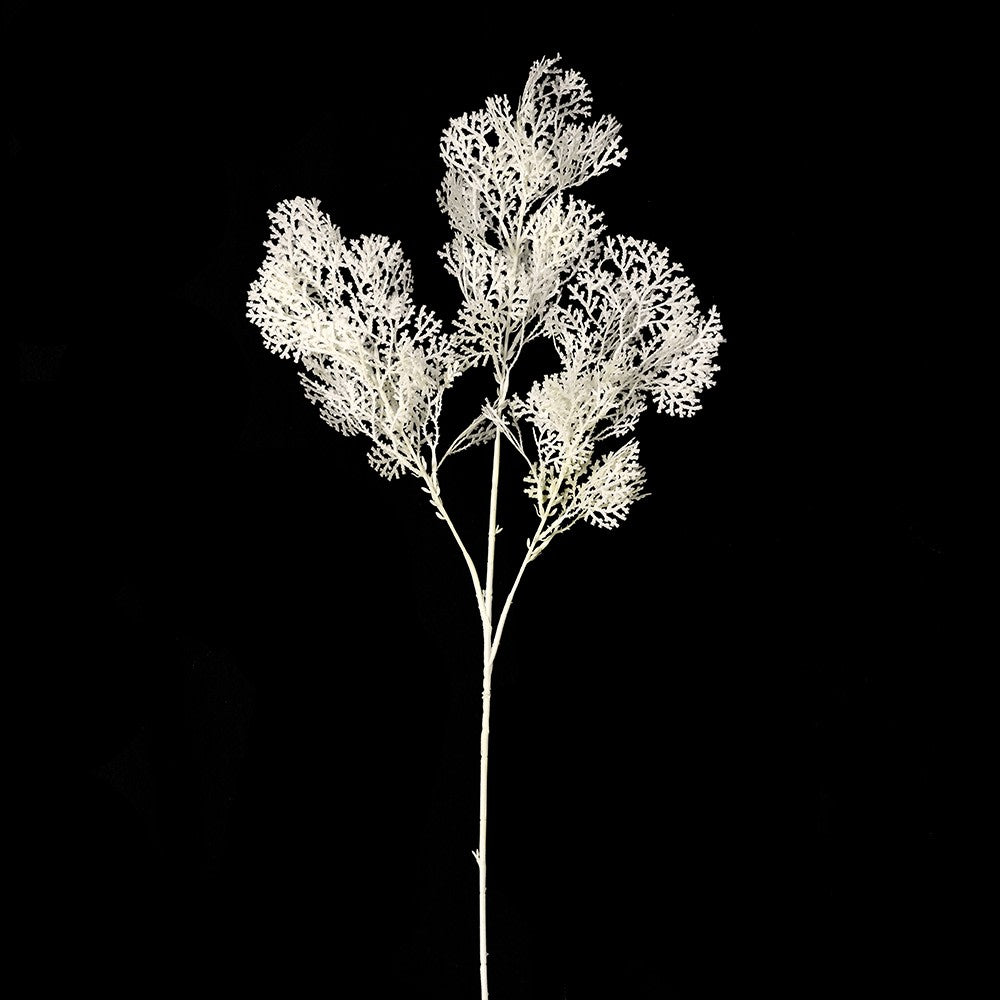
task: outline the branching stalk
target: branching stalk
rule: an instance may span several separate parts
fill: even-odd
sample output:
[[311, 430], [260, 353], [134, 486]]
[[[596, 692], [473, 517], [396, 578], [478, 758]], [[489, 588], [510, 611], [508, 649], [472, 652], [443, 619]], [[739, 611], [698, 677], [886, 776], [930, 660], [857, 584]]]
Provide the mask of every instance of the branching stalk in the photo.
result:
[[[300, 363], [303, 389], [328, 424], [343, 434], [370, 438], [369, 464], [386, 479], [415, 474], [458, 546], [474, 588], [482, 626], [483, 675], [478, 848], [473, 853], [479, 869], [479, 955], [481, 1000], [487, 1000], [486, 881], [487, 788], [492, 674], [509, 612], [527, 567], [557, 536], [582, 520], [602, 528], [616, 528], [643, 495], [644, 476], [633, 431], [650, 401], [668, 415], [689, 416], [700, 408], [700, 392], [712, 385], [722, 326], [714, 307], [702, 315], [691, 284], [664, 248], [629, 237], [602, 238], [601, 215], [574, 193], [581, 184], [624, 162], [618, 122], [607, 115], [591, 122], [591, 92], [580, 73], [561, 67], [558, 56], [533, 63], [516, 109], [507, 98], [490, 98], [483, 109], [452, 119], [440, 138], [445, 174], [437, 196], [454, 234], [439, 254], [462, 292], [463, 302], [449, 327], [412, 300], [412, 271], [399, 245], [378, 234], [347, 240], [315, 199], [291, 198], [273, 210], [266, 258], [249, 290], [247, 314], [272, 352]], [[485, 571], [483, 576], [442, 501], [438, 471], [450, 457], [493, 440]], [[495, 611], [497, 514], [503, 437], [528, 464], [525, 493], [534, 503], [540, 521], [498, 615]], [[443, 395], [465, 371], [491, 364], [498, 392], [443, 452], [439, 452]], [[511, 374], [526, 344], [542, 337], [550, 342], [561, 365], [521, 395], [509, 393]], [[625, 437], [626, 444], [608, 451], [608, 440]]]

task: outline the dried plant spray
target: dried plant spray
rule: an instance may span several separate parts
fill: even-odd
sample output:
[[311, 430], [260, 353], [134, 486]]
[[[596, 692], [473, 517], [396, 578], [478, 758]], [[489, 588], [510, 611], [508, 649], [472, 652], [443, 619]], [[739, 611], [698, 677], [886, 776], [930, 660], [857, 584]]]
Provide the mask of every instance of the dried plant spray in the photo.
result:
[[[271, 228], [265, 259], [249, 291], [248, 314], [271, 351], [300, 364], [303, 389], [327, 423], [344, 434], [370, 439], [369, 462], [386, 479], [414, 474], [459, 548], [472, 582], [482, 624], [483, 664], [479, 838], [474, 854], [479, 874], [479, 947], [481, 998], [487, 1000], [486, 895], [487, 787], [491, 678], [508, 614], [526, 568], [560, 534], [582, 520], [609, 530], [623, 521], [643, 492], [645, 476], [634, 431], [649, 402], [668, 415], [690, 416], [700, 408], [700, 392], [711, 386], [723, 330], [715, 307], [703, 313], [691, 283], [665, 248], [629, 237], [605, 235], [601, 214], [570, 192], [623, 162], [626, 155], [614, 117], [591, 118], [592, 98], [585, 80], [555, 57], [535, 62], [515, 108], [506, 97], [491, 96], [482, 109], [451, 120], [439, 145], [446, 169], [437, 199], [455, 234], [439, 253], [446, 270], [458, 282], [464, 300], [449, 328], [412, 298], [412, 270], [399, 245], [378, 234], [346, 239], [315, 200], [289, 199], [269, 213]], [[493, 445], [484, 575], [449, 517], [439, 476], [447, 460], [470, 448]], [[539, 521], [503, 603], [494, 592], [498, 485], [505, 444], [524, 463], [523, 480]], [[478, 365], [491, 368], [497, 389], [463, 431], [444, 445], [439, 420], [445, 393], [463, 373]], [[559, 365], [520, 396], [510, 391], [511, 375], [528, 342], [547, 338]]]

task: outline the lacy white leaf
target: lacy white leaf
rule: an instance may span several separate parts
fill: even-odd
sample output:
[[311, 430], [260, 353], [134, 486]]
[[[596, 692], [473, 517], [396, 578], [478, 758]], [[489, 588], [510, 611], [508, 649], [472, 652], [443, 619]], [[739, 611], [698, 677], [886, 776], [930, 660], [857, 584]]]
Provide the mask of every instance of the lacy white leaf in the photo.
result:
[[543, 332], [541, 322], [549, 308], [555, 304], [567, 281], [594, 255], [601, 230], [601, 215], [584, 201], [569, 197], [552, 199], [526, 219], [516, 255], [459, 234], [439, 252], [447, 272], [457, 280], [464, 297], [454, 324], [458, 344], [467, 365], [492, 364], [496, 373], [505, 373], [515, 363], [525, 344]]
[[627, 152], [620, 144], [620, 125], [610, 116], [586, 125], [592, 107], [589, 89], [577, 71], [559, 69], [559, 57], [534, 63], [515, 112], [506, 97], [491, 97], [483, 109], [453, 119], [442, 135], [440, 149], [447, 169], [439, 194], [439, 203], [456, 234], [512, 252], [522, 234], [522, 221], [533, 207], [553, 193], [573, 188], [623, 162]]
[[639, 448], [638, 441], [633, 438], [620, 448], [601, 456], [594, 464], [586, 478], [580, 483], [570, 504], [570, 515], [575, 515], [598, 527], [612, 529], [625, 520], [634, 502], [648, 494], [641, 492], [645, 482], [645, 471], [638, 461]]
[[[600, 442], [633, 432], [651, 397], [661, 412], [681, 416], [690, 415], [700, 407], [699, 393], [713, 384], [714, 358], [722, 339], [721, 323], [714, 307], [704, 316], [690, 281], [665, 250], [647, 242], [622, 237], [606, 240], [601, 255], [590, 259], [590, 266], [579, 268], [567, 287], [568, 303], [547, 311], [543, 331], [553, 340], [563, 369], [536, 382], [524, 397], [511, 403], [515, 414], [532, 425], [538, 460], [527, 481], [526, 492], [535, 502], [541, 516], [568, 517], [589, 468], [594, 473], [604, 459], [595, 459]], [[588, 520], [608, 526], [597, 513]], [[615, 508], [628, 512], [628, 504]]]
[[270, 215], [272, 226], [266, 256], [248, 296], [248, 317], [258, 325], [270, 350], [301, 362], [305, 370], [301, 378], [307, 397], [319, 406], [324, 420], [346, 435], [362, 434], [373, 440], [370, 462], [379, 473], [393, 479], [405, 470], [421, 476], [430, 467], [426, 453], [437, 448], [442, 394], [462, 369], [462, 360], [451, 339], [442, 336], [440, 322], [429, 312], [412, 304], [412, 271], [399, 246], [382, 236], [365, 236], [346, 242], [317, 202], [300, 198], [284, 202]]

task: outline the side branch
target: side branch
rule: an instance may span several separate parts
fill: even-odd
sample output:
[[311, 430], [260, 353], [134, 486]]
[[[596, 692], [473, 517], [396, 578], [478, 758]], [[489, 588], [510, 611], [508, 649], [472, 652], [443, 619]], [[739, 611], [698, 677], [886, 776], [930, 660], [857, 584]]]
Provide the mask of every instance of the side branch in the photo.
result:
[[460, 432], [444, 453], [437, 465], [438, 470], [449, 457], [488, 440], [491, 429], [489, 425], [489, 419], [482, 411], [464, 430]]
[[[497, 654], [505, 623], [517, 590], [527, 566], [545, 550], [561, 529], [561, 516], [549, 523], [555, 499], [553, 495], [549, 500], [540, 515], [539, 523], [534, 535], [528, 542], [526, 552], [496, 623], [490, 654], [492, 662]], [[561, 487], [565, 474], [563, 471], [557, 483], [556, 492]]]
[[539, 525], [534, 537], [529, 541], [527, 550], [496, 622], [490, 654], [491, 661], [496, 657], [507, 617], [509, 613], [514, 597], [528, 564], [536, 558], [547, 545], [551, 538], [542, 541], [544, 520]]
[[436, 509], [436, 516], [446, 523], [466, 563], [474, 588], [481, 618], [485, 624], [488, 618], [483, 589], [476, 566], [458, 531], [447, 512], [436, 484], [430, 478], [426, 478], [427, 486], [424, 490], [431, 496], [431, 501]]

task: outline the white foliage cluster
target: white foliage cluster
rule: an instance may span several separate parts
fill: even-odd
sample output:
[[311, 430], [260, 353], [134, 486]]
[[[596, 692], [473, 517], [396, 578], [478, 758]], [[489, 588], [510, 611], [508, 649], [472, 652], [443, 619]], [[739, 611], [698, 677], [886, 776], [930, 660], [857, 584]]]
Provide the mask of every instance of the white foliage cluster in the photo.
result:
[[447, 272], [457, 279], [464, 298], [454, 324], [458, 344], [470, 365], [490, 364], [500, 383], [520, 357], [523, 347], [541, 333], [540, 321], [557, 299], [566, 281], [590, 255], [601, 233], [600, 214], [585, 202], [569, 196], [565, 199], [552, 199], [527, 217], [513, 252], [459, 234], [440, 252]]
[[588, 86], [577, 71], [560, 69], [558, 58], [537, 61], [532, 67], [515, 111], [506, 97], [493, 96], [483, 109], [453, 119], [442, 135], [441, 152], [447, 170], [437, 198], [456, 234], [478, 243], [493, 242], [501, 249], [515, 255], [523, 232], [523, 222], [534, 206], [558, 192], [572, 189], [620, 164], [627, 155], [619, 140], [620, 124], [608, 115], [590, 123], [592, 100]]
[[250, 290], [248, 316], [260, 328], [267, 346], [278, 355], [300, 361], [304, 369], [301, 380], [308, 398], [318, 405], [325, 421], [346, 435], [364, 435], [371, 439], [370, 464], [390, 480], [404, 471], [425, 477], [439, 441], [439, 423], [443, 394], [462, 369], [453, 339], [443, 336], [440, 321], [422, 307], [417, 311], [412, 301], [412, 273], [399, 245], [377, 235], [346, 241], [316, 201], [297, 198], [282, 203], [270, 214], [271, 232], [267, 256]]
[[714, 307], [704, 316], [691, 283], [665, 249], [628, 237], [605, 240], [599, 257], [575, 275], [567, 289], [567, 302], [549, 311], [544, 331], [554, 344], [562, 364], [561, 370], [537, 382], [523, 398], [512, 401], [513, 412], [531, 425], [537, 454], [525, 482], [541, 516], [547, 511], [552, 535], [566, 529], [581, 518], [602, 527], [613, 527], [626, 516], [633, 502], [643, 496], [644, 471], [637, 461], [638, 448], [635, 440], [594, 462], [594, 455], [601, 442], [631, 434], [651, 397], [660, 412], [687, 417], [700, 408], [699, 393], [713, 384], [714, 358], [722, 339], [721, 323]]
[[564, 284], [590, 256], [602, 230], [601, 215], [585, 202], [563, 193], [623, 162], [627, 152], [619, 143], [619, 123], [609, 116], [590, 123], [592, 99], [586, 83], [577, 71], [560, 69], [557, 59], [544, 59], [533, 64], [516, 110], [505, 96], [490, 97], [483, 109], [453, 119], [442, 135], [440, 150], [447, 169], [437, 198], [456, 235], [441, 253], [447, 271], [456, 278], [465, 297], [454, 328], [470, 364], [491, 364], [498, 383], [503, 385], [525, 344], [537, 336], [546, 310], [558, 297]]
[[[620, 523], [643, 492], [645, 478], [633, 432], [649, 402], [668, 415], [689, 416], [700, 408], [699, 393], [711, 386], [722, 329], [715, 307], [703, 314], [691, 283], [665, 249], [629, 237], [603, 238], [602, 215], [570, 191], [624, 161], [618, 122], [607, 116], [592, 121], [590, 91], [579, 73], [561, 67], [558, 58], [535, 62], [515, 108], [505, 96], [491, 97], [482, 109], [451, 120], [439, 147], [446, 169], [437, 199], [454, 233], [439, 255], [463, 293], [462, 306], [447, 332], [431, 313], [412, 304], [412, 272], [398, 245], [379, 235], [346, 241], [314, 200], [285, 201], [273, 213], [266, 258], [250, 291], [249, 313], [271, 350], [302, 363], [305, 392], [335, 429], [372, 439], [371, 464], [390, 479], [405, 471], [422, 478], [440, 511], [437, 471], [447, 457], [504, 434], [527, 462], [526, 490], [540, 518], [531, 558], [580, 519], [608, 529]], [[443, 453], [439, 453], [442, 395], [460, 373], [479, 364], [492, 368], [497, 395]], [[510, 394], [510, 374], [526, 345], [539, 337], [551, 341], [562, 367], [534, 384], [521, 398]]]

